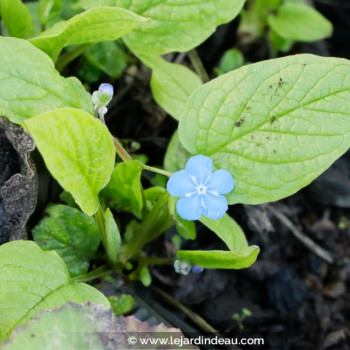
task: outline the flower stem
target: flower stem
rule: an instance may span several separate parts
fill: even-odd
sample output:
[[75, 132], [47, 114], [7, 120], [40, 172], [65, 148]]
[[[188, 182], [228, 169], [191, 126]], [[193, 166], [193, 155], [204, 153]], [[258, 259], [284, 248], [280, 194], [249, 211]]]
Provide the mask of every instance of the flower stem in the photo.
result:
[[171, 177], [172, 175], [172, 173], [162, 169], [146, 165], [140, 162], [142, 165], [143, 169], [158, 173], [164, 175], [168, 177]]
[[94, 270], [88, 273], [72, 278], [75, 282], [88, 282], [95, 279], [111, 273], [113, 271], [107, 266], [109, 265], [105, 264]]
[[128, 161], [133, 160], [133, 159], [130, 154], [126, 151], [120, 142], [118, 138], [114, 137], [113, 136], [113, 140], [116, 150], [117, 153], [122, 160], [124, 162]]
[[[133, 160], [132, 156], [128, 153], [122, 145], [118, 138], [114, 137], [113, 138], [114, 143], [116, 150], [116, 151], [119, 156], [124, 162]], [[138, 161], [142, 166], [143, 170], [147, 170], [164, 175], [168, 177], [172, 176], [172, 173], [162, 169], [150, 166], [147, 165], [139, 161]]]

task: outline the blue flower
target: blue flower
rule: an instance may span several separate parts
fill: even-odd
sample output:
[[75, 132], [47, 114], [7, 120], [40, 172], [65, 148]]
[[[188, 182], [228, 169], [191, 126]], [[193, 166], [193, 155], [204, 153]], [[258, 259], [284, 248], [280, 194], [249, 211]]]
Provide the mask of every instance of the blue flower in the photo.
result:
[[208, 219], [220, 219], [228, 209], [227, 201], [223, 194], [227, 194], [233, 190], [234, 186], [234, 182], [231, 174], [225, 170], [218, 170], [213, 173], [213, 163], [211, 159], [202, 155], [198, 155], [190, 158], [187, 163], [185, 169], [174, 173], [170, 178], [167, 184], [167, 189], [171, 196], [182, 197], [177, 201], [176, 210], [183, 219], [190, 220], [196, 220], [200, 219], [203, 213]]
[[192, 272], [197, 273], [201, 273], [203, 272], [203, 268], [199, 266], [193, 266], [192, 268]]

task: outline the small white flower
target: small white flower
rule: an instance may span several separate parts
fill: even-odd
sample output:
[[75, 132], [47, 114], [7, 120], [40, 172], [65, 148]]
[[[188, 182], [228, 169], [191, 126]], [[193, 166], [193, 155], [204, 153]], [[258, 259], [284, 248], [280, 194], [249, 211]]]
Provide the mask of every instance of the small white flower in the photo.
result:
[[203, 272], [203, 268], [199, 266], [192, 266], [191, 263], [188, 262], [183, 260], [175, 260], [174, 265], [175, 272], [176, 272], [183, 275], [188, 275], [191, 271], [195, 273], [199, 273]]
[[174, 268], [177, 273], [184, 275], [188, 275], [191, 270], [191, 264], [185, 261], [179, 260], [175, 260], [174, 264]]

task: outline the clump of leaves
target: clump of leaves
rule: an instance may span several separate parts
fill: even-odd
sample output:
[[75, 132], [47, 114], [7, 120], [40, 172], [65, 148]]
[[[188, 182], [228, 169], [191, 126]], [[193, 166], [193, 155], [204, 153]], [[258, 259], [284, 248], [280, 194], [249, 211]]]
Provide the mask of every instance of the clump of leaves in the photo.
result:
[[[238, 53], [234, 52], [236, 62], [228, 56], [220, 65], [222, 75], [204, 84], [202, 77], [184, 65], [167, 61], [161, 55], [171, 52], [185, 52], [193, 49], [211, 35], [218, 26], [235, 18], [244, 6], [244, 0], [205, 2], [200, 0], [190, 3], [185, 0], [171, 1], [87, 0], [76, 1], [74, 8], [67, 2], [41, 0], [33, 4], [24, 4], [18, 0], [4, 0], [1, 4], [2, 23], [10, 36], [0, 37], [0, 114], [22, 127], [31, 135], [51, 174], [65, 191], [62, 197], [68, 205], [51, 205], [42, 220], [32, 233], [37, 243], [20, 241], [8, 243], [0, 247], [0, 308], [3, 321], [0, 327], [0, 341], [7, 339], [15, 327], [29, 321], [43, 310], [51, 310], [67, 302], [84, 303], [90, 301], [110, 308], [110, 302], [95, 288], [83, 283], [113, 271], [132, 281], [139, 280], [146, 286], [151, 284], [150, 264], [173, 264], [176, 259], [198, 269], [209, 268], [239, 269], [248, 267], [256, 261], [260, 247], [249, 245], [242, 229], [225, 211], [233, 203], [260, 204], [285, 198], [309, 184], [349, 148], [350, 142], [350, 65], [347, 60], [304, 55], [284, 57], [243, 66]], [[104, 117], [113, 106], [113, 85], [105, 82], [91, 95], [75, 77], [65, 78], [58, 73], [82, 55], [100, 73], [110, 74], [110, 82], [124, 70], [129, 58], [152, 69], [150, 88], [157, 103], [179, 123], [164, 158], [164, 168], [154, 167], [129, 154], [120, 140], [110, 133], [104, 122]], [[256, 35], [262, 35], [269, 26], [275, 52], [295, 40], [313, 40], [330, 35], [332, 28], [328, 21], [306, 5], [272, 0], [263, 6], [262, 1], [256, 0], [242, 14], [241, 29], [248, 27]], [[178, 250], [172, 258], [147, 256], [143, 248], [174, 225], [182, 239], [196, 239], [194, 219], [198, 219], [226, 244], [226, 251]], [[95, 48], [120, 56], [121, 68], [117, 73], [110, 70], [110, 61], [96, 54]], [[170, 179], [176, 190], [153, 178], [150, 186], [140, 181], [145, 170]], [[131, 304], [130, 300], [111, 298], [116, 313], [128, 312]], [[209, 167], [202, 164], [191, 168], [188, 164], [199, 158], [208, 160]], [[73, 306], [73, 318], [82, 321], [80, 309]], [[97, 253], [99, 259], [92, 269], [90, 262]], [[120, 224], [120, 217], [131, 218], [126, 224]]]

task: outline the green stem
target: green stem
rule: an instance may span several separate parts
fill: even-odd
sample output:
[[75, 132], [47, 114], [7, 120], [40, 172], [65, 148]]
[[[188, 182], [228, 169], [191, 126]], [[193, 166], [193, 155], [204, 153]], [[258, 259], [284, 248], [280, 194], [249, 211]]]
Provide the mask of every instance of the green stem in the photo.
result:
[[[128, 153], [122, 145], [118, 138], [114, 137], [113, 138], [113, 139], [116, 150], [117, 153], [124, 163], [125, 162], [133, 160], [132, 156]], [[150, 166], [147, 165], [139, 161], [138, 162], [142, 165], [143, 169], [147, 170], [164, 175], [168, 177], [172, 177], [172, 173], [162, 169]]]
[[140, 162], [142, 165], [143, 169], [147, 170], [164, 175], [168, 177], [171, 177], [172, 175], [172, 173], [162, 169], [146, 165], [141, 162]]
[[[99, 107], [97, 106], [95, 106], [94, 110], [94, 114], [95, 118], [99, 119], [98, 111]], [[103, 123], [105, 124], [104, 120]]]
[[173, 265], [174, 261], [174, 259], [170, 258], [163, 258], [151, 257], [143, 256], [139, 256], [136, 258], [139, 262], [147, 264], [160, 265]]
[[111, 273], [113, 271], [107, 266], [109, 265], [105, 264], [94, 270], [88, 273], [72, 278], [73, 281], [78, 282], [87, 282], [91, 281], [95, 279]]
[[90, 47], [93, 45], [91, 44], [83, 44], [85, 45], [80, 45], [76, 47], [76, 48], [61, 55], [59, 57], [56, 62], [56, 69], [60, 72], [64, 71], [63, 70], [68, 64], [81, 55]]
[[209, 81], [209, 77], [201, 60], [196, 50], [194, 49], [188, 52], [188, 56], [190, 60], [193, 67], [198, 74], [201, 78], [201, 80], [205, 83]]
[[128, 161], [133, 160], [133, 159], [130, 154], [126, 151], [120, 142], [118, 138], [114, 137], [113, 138], [113, 139], [116, 150], [117, 153], [122, 160], [124, 162]]

